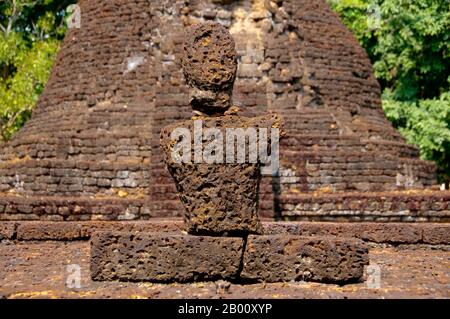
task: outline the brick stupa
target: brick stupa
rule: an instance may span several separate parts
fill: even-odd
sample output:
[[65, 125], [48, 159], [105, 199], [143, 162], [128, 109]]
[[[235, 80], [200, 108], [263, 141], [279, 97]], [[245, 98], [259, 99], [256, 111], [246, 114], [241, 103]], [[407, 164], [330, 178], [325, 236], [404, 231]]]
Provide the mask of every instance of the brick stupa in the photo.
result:
[[418, 149], [407, 144], [384, 116], [380, 103], [380, 89], [365, 52], [323, 0], [246, 1], [106, 1], [80, 0], [81, 27], [68, 30], [45, 90], [29, 121], [2, 150], [0, 157], [0, 220], [86, 221], [91, 220], [146, 220], [155, 217], [177, 217], [183, 215], [183, 208], [164, 164], [159, 146], [159, 133], [164, 126], [191, 117], [187, 84], [182, 73], [179, 56], [185, 27], [199, 22], [213, 21], [228, 27], [235, 40], [239, 65], [232, 99], [245, 116], [259, 116], [271, 110], [283, 116], [287, 135], [280, 146], [281, 164], [279, 176], [264, 177], [261, 184], [260, 213], [262, 217], [297, 220], [410, 221], [442, 221], [449, 220], [448, 193], [428, 190], [436, 182], [434, 164], [420, 159]]

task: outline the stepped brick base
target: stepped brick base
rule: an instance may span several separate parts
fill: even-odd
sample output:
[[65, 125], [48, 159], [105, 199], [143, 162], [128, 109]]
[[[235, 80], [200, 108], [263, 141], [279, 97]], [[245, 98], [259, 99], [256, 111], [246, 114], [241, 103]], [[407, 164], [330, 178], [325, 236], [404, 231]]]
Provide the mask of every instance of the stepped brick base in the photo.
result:
[[91, 276], [94, 280], [105, 281], [113, 280], [163, 282], [182, 282], [207, 281], [218, 279], [269, 282], [281, 282], [297, 280], [304, 280], [331, 283], [344, 283], [358, 281], [363, 275], [364, 266], [368, 263], [368, 251], [363, 242], [357, 239], [325, 237], [303, 237], [291, 235], [271, 235], [265, 236], [249, 235], [246, 247], [242, 238], [234, 237], [219, 237], [197, 236], [169, 233], [165, 234], [109, 231], [96, 233], [91, 239]]
[[373, 192], [320, 193], [322, 192], [310, 193], [298, 193], [282, 194], [279, 199], [281, 210], [281, 216], [288, 220], [350, 221], [405, 222], [418, 222], [433, 221], [446, 222], [450, 221], [450, 191], [409, 190], [409, 191]]
[[[331, 193], [324, 192], [304, 193], [292, 193], [282, 194], [268, 203], [278, 206], [280, 210], [277, 217], [281, 217], [285, 220], [320, 221], [338, 221], [417, 222], [450, 222], [450, 191], [411, 190], [409, 191], [374, 192], [353, 192]], [[33, 220], [52, 221], [80, 221], [145, 220], [164, 217], [179, 217], [183, 215], [184, 209], [179, 198], [169, 201], [155, 201], [147, 197], [141, 198], [130, 195], [122, 198], [118, 196], [102, 196], [98, 197], [84, 196], [33, 196], [5, 194], [0, 194], [0, 221], [12, 221], [16, 220], [29, 221]], [[275, 213], [267, 214], [260, 210], [260, 218], [273, 218]], [[268, 202], [262, 193], [260, 204], [266, 205]]]

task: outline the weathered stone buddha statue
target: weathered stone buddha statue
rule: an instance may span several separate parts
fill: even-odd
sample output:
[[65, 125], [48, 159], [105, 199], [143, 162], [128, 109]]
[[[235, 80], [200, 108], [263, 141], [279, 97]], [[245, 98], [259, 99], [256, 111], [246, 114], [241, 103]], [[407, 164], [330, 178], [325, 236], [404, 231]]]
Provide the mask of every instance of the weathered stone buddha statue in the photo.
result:
[[161, 143], [167, 167], [175, 182], [185, 209], [185, 218], [188, 234], [184, 232], [131, 232], [109, 231], [96, 233], [91, 239], [91, 277], [95, 280], [111, 280], [167, 282], [187, 282], [224, 279], [245, 283], [262, 281], [269, 282], [304, 280], [338, 283], [354, 282], [362, 277], [364, 265], [368, 263], [367, 249], [362, 241], [352, 238], [342, 238], [326, 236], [312, 237], [273, 232], [262, 234], [262, 227], [258, 217], [258, 196], [262, 165], [271, 162], [269, 173], [277, 172], [277, 144], [281, 120], [277, 115], [269, 114], [264, 116], [249, 118], [237, 115], [238, 108], [232, 106], [231, 95], [236, 72], [236, 54], [233, 41], [227, 29], [217, 24], [208, 23], [194, 26], [187, 30], [183, 53], [182, 63], [186, 79], [190, 86], [190, 103], [195, 113], [191, 120], [175, 123], [164, 128], [161, 133]]
[[175, 183], [186, 211], [185, 220], [188, 226], [188, 232], [192, 234], [236, 234], [261, 233], [261, 226], [258, 217], [258, 196], [261, 173], [261, 165], [269, 159], [269, 155], [274, 155], [278, 136], [278, 131], [281, 121], [275, 113], [253, 118], [238, 116], [238, 107], [232, 106], [232, 91], [237, 69], [237, 61], [234, 41], [227, 29], [219, 24], [206, 23], [192, 26], [187, 31], [183, 48], [182, 65], [186, 80], [190, 87], [189, 98], [194, 114], [191, 120], [175, 123], [164, 128], [161, 134], [161, 142], [167, 167]]

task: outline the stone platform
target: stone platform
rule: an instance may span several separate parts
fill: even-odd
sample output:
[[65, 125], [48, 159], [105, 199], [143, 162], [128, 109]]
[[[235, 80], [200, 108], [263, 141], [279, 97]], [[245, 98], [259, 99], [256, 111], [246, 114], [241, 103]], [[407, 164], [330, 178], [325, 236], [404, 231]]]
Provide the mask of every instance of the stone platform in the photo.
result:
[[[174, 284], [122, 282], [117, 281], [107, 282], [93, 281], [90, 277], [90, 249], [89, 238], [93, 232], [114, 230], [144, 232], [156, 232], [163, 234], [184, 231], [182, 220], [157, 220], [137, 222], [0, 222], [0, 254], [4, 257], [0, 258], [0, 296], [7, 298], [450, 298], [449, 288], [450, 280], [450, 225], [446, 223], [335, 223], [313, 222], [262, 222], [265, 234], [276, 233], [357, 237], [365, 241], [369, 248], [369, 264], [379, 266], [381, 271], [380, 288], [368, 288], [366, 273], [361, 282], [341, 286], [333, 284], [323, 284], [311, 282], [257, 283], [244, 285], [221, 280], [217, 281], [187, 284]], [[66, 284], [68, 273], [67, 265], [79, 265], [81, 273], [81, 288], [69, 288]]]

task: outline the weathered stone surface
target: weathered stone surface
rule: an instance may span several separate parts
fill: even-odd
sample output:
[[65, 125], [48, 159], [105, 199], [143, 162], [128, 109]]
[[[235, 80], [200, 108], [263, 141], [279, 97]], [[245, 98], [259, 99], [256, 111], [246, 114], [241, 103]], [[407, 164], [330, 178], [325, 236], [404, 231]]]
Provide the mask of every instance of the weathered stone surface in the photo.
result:
[[288, 235], [274, 235], [256, 236], [252, 235], [248, 237], [243, 262], [243, 269], [241, 273], [241, 278], [246, 280], [255, 281], [271, 282], [304, 280], [331, 283], [342, 283], [358, 281], [363, 276], [364, 266], [368, 264], [368, 250], [362, 241], [356, 239], [329, 237], [304, 237]]
[[[201, 163], [195, 163], [196, 156], [194, 147], [195, 125], [193, 120], [173, 124], [163, 129], [161, 136], [161, 145], [164, 152], [166, 165], [173, 178], [185, 209], [185, 220], [188, 226], [188, 232], [192, 234], [254, 233], [261, 233], [261, 225], [258, 218], [258, 194], [261, 177], [260, 170], [260, 159], [249, 164], [249, 144], [244, 137], [243, 144], [245, 148], [245, 163], [238, 163], [236, 157], [231, 164], [227, 164], [225, 144], [228, 128], [252, 129], [267, 128], [270, 133], [270, 128], [280, 126], [280, 119], [275, 113], [260, 117], [249, 118], [232, 115], [217, 117], [201, 117], [203, 129], [214, 128], [220, 130], [224, 141], [220, 146], [222, 154], [211, 163], [205, 162], [205, 151], [210, 142], [206, 137], [202, 137]], [[173, 155], [175, 146], [178, 141], [172, 140], [171, 133], [178, 128], [187, 128], [191, 133], [191, 160], [187, 163], [176, 161]], [[268, 144], [272, 143], [269, 134]]]
[[367, 241], [379, 243], [385, 243], [398, 244], [407, 243], [411, 244], [420, 242], [422, 239], [422, 229], [413, 225], [405, 223], [406, 224], [394, 223], [396, 224], [382, 223], [369, 223], [361, 225], [360, 229], [357, 228], [354, 230], [357, 238]]
[[243, 243], [242, 238], [228, 237], [216, 237], [181, 235], [121, 232], [100, 232], [93, 235], [91, 239], [91, 275], [94, 280], [115, 280], [163, 282], [185, 282], [222, 279], [236, 279], [242, 255]]
[[157, 218], [151, 221], [87, 221], [83, 222], [79, 221], [28, 221], [6, 222], [0, 222], [0, 238], [11, 238], [15, 235], [16, 239], [25, 241], [34, 240], [85, 240], [90, 238], [93, 233], [103, 231], [111, 231], [148, 232], [171, 233], [177, 232], [180, 233], [185, 230], [183, 222], [178, 219], [170, 219], [158, 220]]
[[85, 222], [80, 223], [82, 238], [89, 238], [96, 232], [114, 231], [127, 232], [138, 232], [167, 233], [180, 233], [185, 230], [185, 226], [181, 219], [164, 219], [160, 220], [155, 218], [150, 221], [136, 221], [104, 222], [103, 221]]
[[190, 103], [194, 110], [197, 110], [207, 114], [224, 113], [230, 106], [232, 89], [236, 74], [237, 66], [237, 55], [235, 49], [235, 43], [228, 30], [223, 26], [217, 23], [207, 22], [209, 23], [199, 24], [192, 26], [186, 30], [185, 42], [183, 46], [182, 65], [187, 84], [191, 86], [190, 95]]
[[70, 240], [79, 239], [81, 236], [81, 229], [80, 224], [68, 222], [67, 223], [55, 222], [29, 222], [25, 223], [20, 223], [17, 227], [17, 240]]
[[0, 240], [5, 239], [9, 239], [13, 238], [16, 233], [16, 226], [17, 226], [15, 222], [0, 222]]
[[[233, 108], [226, 112], [229, 106], [237, 66], [235, 45], [228, 29], [216, 23], [206, 23], [192, 26], [186, 32], [182, 60], [183, 71], [193, 93], [190, 103], [193, 109], [202, 113], [193, 119], [166, 126], [161, 132], [161, 145], [167, 167], [174, 180], [186, 210], [185, 219], [188, 225], [188, 231], [193, 234], [260, 233], [261, 227], [258, 217], [258, 199], [261, 176], [260, 171], [261, 162], [260, 127], [265, 130], [266, 152], [270, 146], [271, 128], [280, 127], [281, 119], [276, 114], [252, 118], [241, 117], [236, 114], [240, 108]], [[218, 115], [211, 118], [207, 115]]]
[[[431, 224], [430, 226], [425, 224], [399, 223], [376, 223], [372, 222], [360, 223], [345, 223], [323, 222], [271, 222], [264, 225], [263, 233], [267, 235], [276, 234], [286, 234], [306, 236], [325, 236], [352, 237], [361, 239], [365, 241], [379, 243], [402, 244], [412, 244], [421, 242], [423, 233], [428, 226], [428, 232], [433, 233], [435, 228], [439, 234], [439, 224]], [[450, 230], [450, 223], [449, 226], [440, 225], [442, 229]]]
[[[380, 227], [381, 223], [368, 222], [364, 223], [302, 222], [263, 222], [263, 235], [284, 235], [354, 237], [369, 242], [395, 244], [418, 244], [422, 243], [431, 245], [450, 244], [450, 223], [384, 223], [384, 227]], [[148, 221], [87, 221], [83, 222], [59, 221], [28, 221], [0, 222], [0, 233], [3, 239], [10, 239], [15, 236], [19, 240], [87, 240], [95, 232], [105, 231], [138, 232], [179, 233], [186, 230], [186, 226], [181, 219], [159, 219], [155, 218]], [[68, 239], [68, 230], [73, 235], [79, 234], [79, 237], [72, 236]], [[375, 235], [379, 231], [383, 231], [383, 236]], [[43, 228], [47, 232], [38, 231]], [[371, 236], [365, 235], [372, 232]]]
[[448, 224], [433, 224], [423, 225], [423, 242], [429, 244], [450, 244], [450, 224], [446, 223]]

